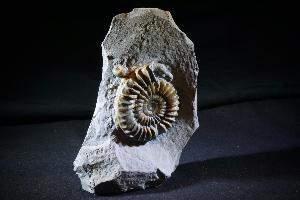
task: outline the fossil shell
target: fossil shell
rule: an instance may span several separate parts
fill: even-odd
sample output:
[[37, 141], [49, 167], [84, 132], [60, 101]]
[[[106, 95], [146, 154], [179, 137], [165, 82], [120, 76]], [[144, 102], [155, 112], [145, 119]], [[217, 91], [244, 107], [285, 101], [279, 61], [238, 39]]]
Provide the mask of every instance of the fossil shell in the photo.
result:
[[124, 66], [115, 66], [113, 69], [113, 74], [118, 77], [126, 77], [128, 73], [128, 68]]
[[[114, 104], [115, 114], [114, 118], [117, 128], [121, 129], [126, 135], [139, 141], [148, 141], [155, 138], [159, 134], [167, 131], [175, 120], [176, 116], [178, 116], [179, 104], [177, 92], [173, 85], [165, 80], [160, 78], [156, 78], [148, 64], [141, 67], [132, 67], [130, 71], [128, 72], [126, 77], [122, 77], [121, 83], [118, 89]], [[119, 71], [124, 70], [119, 67]]]

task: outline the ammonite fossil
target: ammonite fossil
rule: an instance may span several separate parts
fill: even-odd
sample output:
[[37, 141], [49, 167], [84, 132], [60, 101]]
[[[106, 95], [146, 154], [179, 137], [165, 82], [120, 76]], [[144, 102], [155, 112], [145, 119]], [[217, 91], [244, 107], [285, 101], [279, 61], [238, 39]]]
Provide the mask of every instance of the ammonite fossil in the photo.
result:
[[139, 141], [148, 141], [154, 139], [159, 134], [167, 132], [167, 129], [171, 127], [178, 115], [179, 106], [179, 98], [176, 90], [172, 84], [161, 78], [156, 77], [148, 65], [143, 65], [145, 66], [133, 67], [129, 70], [125, 67], [119, 66], [113, 70], [113, 74], [122, 78], [119, 88], [118, 88], [114, 104], [115, 114], [114, 118], [117, 128], [122, 130], [129, 137]]

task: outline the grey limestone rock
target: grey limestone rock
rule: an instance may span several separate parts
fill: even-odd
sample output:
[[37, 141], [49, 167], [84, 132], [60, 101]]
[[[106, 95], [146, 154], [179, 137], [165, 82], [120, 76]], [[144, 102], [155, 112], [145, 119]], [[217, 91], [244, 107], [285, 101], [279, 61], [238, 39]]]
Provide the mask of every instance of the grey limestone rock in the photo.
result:
[[[136, 8], [132, 12], [120, 14], [114, 17], [109, 30], [102, 44], [102, 54], [103, 58], [102, 77], [99, 89], [96, 107], [88, 131], [81, 148], [74, 162], [74, 170], [80, 178], [83, 189], [92, 193], [106, 193], [115, 191], [104, 191], [114, 186], [120, 191], [125, 191], [133, 189], [144, 189], [148, 187], [159, 185], [164, 179], [170, 177], [178, 165], [181, 153], [191, 136], [198, 127], [197, 106], [197, 84], [198, 68], [194, 50], [194, 46], [190, 39], [178, 28], [169, 12], [154, 8]], [[123, 66], [130, 70], [133, 66], [149, 64], [156, 77], [164, 79], [172, 84], [177, 91], [180, 103], [177, 117], [171, 128], [160, 134], [154, 139], [141, 143], [136, 142], [126, 137], [122, 137], [117, 129], [114, 119], [114, 102], [121, 79], [113, 74], [113, 68], [117, 66]], [[105, 187], [108, 183], [113, 185]]]

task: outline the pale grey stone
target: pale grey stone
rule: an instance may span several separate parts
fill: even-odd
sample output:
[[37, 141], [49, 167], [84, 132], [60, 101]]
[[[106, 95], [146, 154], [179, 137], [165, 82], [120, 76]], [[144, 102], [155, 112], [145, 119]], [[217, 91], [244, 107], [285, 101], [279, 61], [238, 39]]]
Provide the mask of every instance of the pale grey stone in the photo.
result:
[[[194, 46], [190, 39], [178, 28], [169, 12], [154, 8], [138, 8], [129, 13], [120, 14], [114, 17], [109, 30], [102, 44], [102, 54], [103, 58], [102, 79], [99, 89], [96, 107], [88, 131], [81, 148], [74, 162], [74, 169], [80, 178], [83, 189], [92, 193], [96, 192], [103, 193], [108, 192], [100, 186], [106, 183], [112, 183], [122, 191], [133, 189], [144, 189], [148, 187], [158, 185], [166, 178], [170, 177], [178, 165], [181, 152], [194, 132], [198, 128], [197, 105], [197, 84], [198, 68], [194, 50]], [[115, 134], [116, 128], [113, 119], [114, 110], [113, 105], [120, 78], [115, 77], [112, 72], [113, 67], [117, 65], [124, 65], [128, 68], [138, 64], [150, 64], [155, 75], [165, 79], [173, 84], [178, 93], [180, 104], [179, 116], [173, 126], [165, 133], [161, 134], [155, 139], [140, 145], [128, 144], [118, 141]]]

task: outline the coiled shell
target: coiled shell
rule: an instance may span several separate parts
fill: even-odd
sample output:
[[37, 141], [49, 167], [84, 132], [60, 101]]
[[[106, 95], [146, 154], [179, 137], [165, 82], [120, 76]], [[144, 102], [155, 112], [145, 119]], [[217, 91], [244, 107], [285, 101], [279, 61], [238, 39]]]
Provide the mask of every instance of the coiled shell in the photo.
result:
[[115, 114], [114, 118], [117, 128], [121, 129], [127, 136], [139, 141], [148, 141], [154, 139], [158, 134], [166, 132], [172, 125], [175, 121], [177, 115], [178, 117], [179, 104], [177, 92], [173, 85], [165, 80], [164, 79], [156, 78], [148, 64], [141, 67], [132, 67], [132, 70], [128, 73], [126, 77], [122, 77], [121, 83], [118, 89], [114, 104]]

